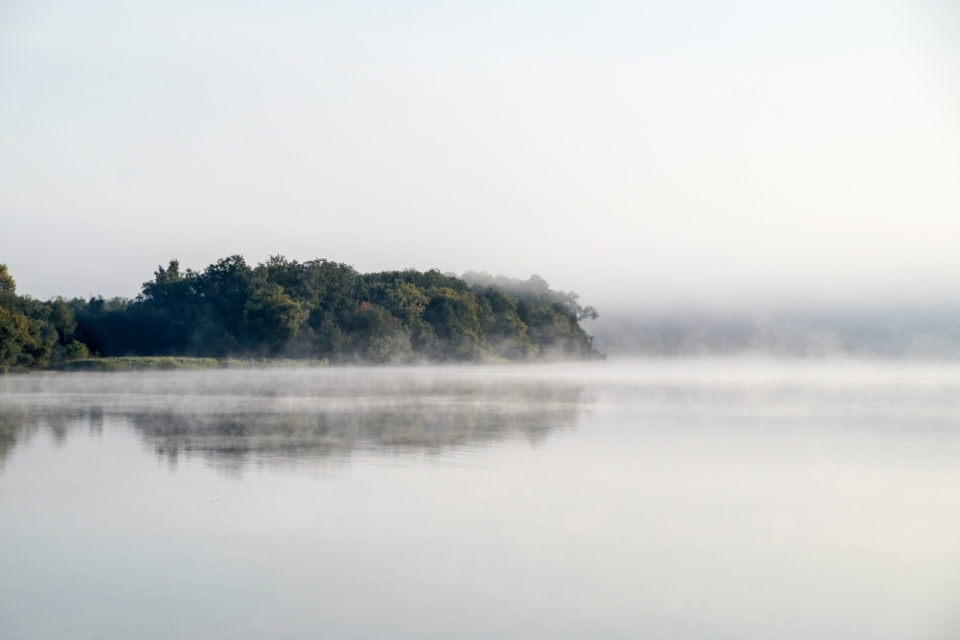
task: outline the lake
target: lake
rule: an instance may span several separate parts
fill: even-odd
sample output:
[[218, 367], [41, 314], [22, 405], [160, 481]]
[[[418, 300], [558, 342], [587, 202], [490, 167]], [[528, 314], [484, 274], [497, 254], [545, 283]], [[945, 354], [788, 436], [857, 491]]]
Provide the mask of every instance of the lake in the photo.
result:
[[51, 373], [0, 377], [0, 637], [5, 639], [330, 638], [956, 638], [960, 632], [960, 364], [874, 361], [667, 359], [564, 365], [229, 370], [201, 372]]

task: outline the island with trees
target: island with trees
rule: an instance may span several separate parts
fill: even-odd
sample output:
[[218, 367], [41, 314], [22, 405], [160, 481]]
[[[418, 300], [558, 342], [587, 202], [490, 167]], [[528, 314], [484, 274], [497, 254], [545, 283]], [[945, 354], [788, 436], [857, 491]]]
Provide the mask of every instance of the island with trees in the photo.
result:
[[17, 294], [15, 282], [5, 265], [0, 265], [0, 371], [40, 369], [93, 358], [142, 357], [289, 359], [348, 363], [378, 363], [523, 361], [603, 358], [580, 323], [598, 317], [594, 308], [581, 306], [577, 294], [553, 290], [537, 275], [525, 281], [470, 271], [459, 277], [434, 270], [423, 272], [413, 270], [361, 273], [348, 265], [321, 259], [301, 262], [275, 257], [253, 267], [237, 255], [221, 259], [200, 271], [182, 270], [176, 260], [157, 270], [135, 299], [98, 297], [41, 301]]

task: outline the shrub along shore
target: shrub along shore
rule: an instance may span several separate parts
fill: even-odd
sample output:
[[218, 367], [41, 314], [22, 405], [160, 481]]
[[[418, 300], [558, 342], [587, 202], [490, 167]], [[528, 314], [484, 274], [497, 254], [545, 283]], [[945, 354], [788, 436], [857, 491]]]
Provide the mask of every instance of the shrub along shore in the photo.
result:
[[329, 360], [253, 359], [153, 356], [86, 358], [66, 361], [49, 365], [46, 370], [61, 371], [101, 371], [99, 372], [189, 370], [259, 368], [312, 367], [329, 367]]
[[361, 274], [348, 265], [322, 260], [299, 262], [276, 256], [251, 268], [240, 255], [221, 259], [201, 271], [181, 270], [177, 260], [159, 268], [134, 299], [97, 297], [40, 301], [16, 294], [16, 286], [5, 265], [0, 265], [0, 371], [46, 369], [115, 371], [145, 369], [196, 369], [213, 368], [357, 363], [472, 362], [534, 361], [601, 358], [580, 323], [598, 317], [594, 308], [580, 306], [577, 294], [553, 290], [537, 275], [525, 281], [469, 271], [460, 277], [434, 270], [423, 272], [411, 270]]

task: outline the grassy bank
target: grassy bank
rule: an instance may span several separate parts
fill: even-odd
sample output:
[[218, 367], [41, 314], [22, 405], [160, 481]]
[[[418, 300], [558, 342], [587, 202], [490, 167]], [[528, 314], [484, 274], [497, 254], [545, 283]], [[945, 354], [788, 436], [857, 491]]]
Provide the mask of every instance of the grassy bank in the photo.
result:
[[109, 357], [105, 358], [91, 358], [70, 361], [49, 367], [50, 370], [61, 371], [90, 371], [113, 372], [155, 370], [195, 370], [237, 368], [260, 368], [318, 366], [328, 366], [328, 360], [283, 360], [183, 357]]

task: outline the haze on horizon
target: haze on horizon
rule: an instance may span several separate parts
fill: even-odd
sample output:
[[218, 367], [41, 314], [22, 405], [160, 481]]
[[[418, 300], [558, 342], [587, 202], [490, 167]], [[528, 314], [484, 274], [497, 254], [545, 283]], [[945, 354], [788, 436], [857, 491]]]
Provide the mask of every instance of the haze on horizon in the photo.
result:
[[177, 257], [185, 267], [201, 268], [220, 257], [240, 252], [252, 263], [280, 253], [292, 259], [329, 258], [365, 271], [411, 268], [543, 276], [557, 289], [576, 291], [603, 314], [636, 308], [870, 305], [960, 305], [960, 12], [952, 2], [690, 2], [438, 3], [14, 2], [0, 7], [0, 254], [24, 293], [36, 296], [134, 295], [157, 266]]

